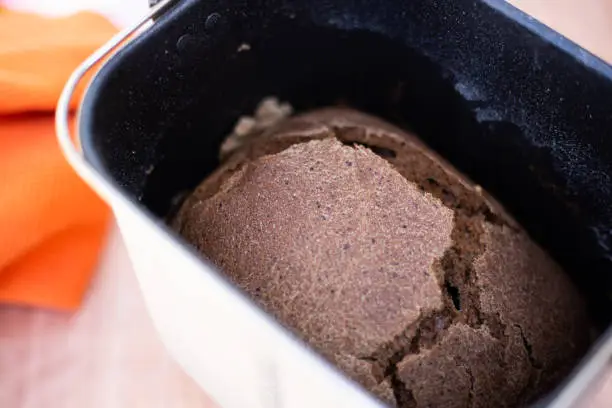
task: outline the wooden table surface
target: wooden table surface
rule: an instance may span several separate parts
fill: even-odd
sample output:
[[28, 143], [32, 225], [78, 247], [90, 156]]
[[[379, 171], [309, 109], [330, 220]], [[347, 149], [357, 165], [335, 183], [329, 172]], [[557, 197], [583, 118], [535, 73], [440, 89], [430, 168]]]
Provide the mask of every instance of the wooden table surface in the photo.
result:
[[[110, 228], [108, 242], [101, 259], [99, 270], [82, 310], [73, 315], [69, 315], [12, 306], [0, 306], [0, 408], [159, 408], [173, 407], [190, 408], [208, 408], [214, 405], [203, 391], [170, 359], [156, 335], [144, 308], [141, 296], [122, 241], [114, 223]], [[608, 61], [612, 60], [612, 0], [514, 0], [513, 3]], [[105, 12], [121, 24], [130, 21], [138, 15], [127, 15], [117, 7], [126, 9], [124, 0], [76, 0], [71, 3], [77, 8], [91, 8]], [[612, 407], [612, 366], [609, 375], [603, 377], [593, 389], [592, 396], [584, 403], [584, 407], [605, 408]], [[42, 0], [5, 0], [4, 4], [44, 11], [55, 10], [61, 3], [65, 13], [68, 9], [67, 0], [62, 2]], [[141, 3], [131, 9], [142, 12]], [[129, 0], [143, 3], [147, 0]]]

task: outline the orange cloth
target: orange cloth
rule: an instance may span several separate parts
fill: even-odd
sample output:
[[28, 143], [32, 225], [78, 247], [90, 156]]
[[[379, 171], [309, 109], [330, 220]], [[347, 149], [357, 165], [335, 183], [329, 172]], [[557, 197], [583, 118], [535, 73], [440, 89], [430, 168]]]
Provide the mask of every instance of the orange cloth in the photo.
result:
[[110, 212], [105, 205], [73, 171], [63, 157], [56, 140], [54, 129], [54, 110], [60, 93], [71, 72], [89, 55], [115, 33], [116, 29], [103, 17], [90, 13], [81, 13], [65, 18], [52, 19], [39, 16], [0, 9], [0, 302], [6, 302], [58, 309], [73, 309], [79, 306], [96, 265]]

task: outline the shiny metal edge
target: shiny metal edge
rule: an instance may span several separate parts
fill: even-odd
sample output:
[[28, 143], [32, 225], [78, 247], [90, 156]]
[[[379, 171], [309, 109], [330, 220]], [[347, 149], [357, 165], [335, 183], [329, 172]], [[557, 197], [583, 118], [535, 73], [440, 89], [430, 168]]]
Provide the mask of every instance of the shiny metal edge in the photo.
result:
[[606, 368], [609, 367], [612, 360], [612, 328], [609, 328], [592, 347], [590, 352], [585, 356], [570, 378], [554, 397], [545, 405], [541, 408], [575, 408], [584, 406], [592, 392], [596, 391], [595, 387], [598, 383], [598, 379], [606, 372]]

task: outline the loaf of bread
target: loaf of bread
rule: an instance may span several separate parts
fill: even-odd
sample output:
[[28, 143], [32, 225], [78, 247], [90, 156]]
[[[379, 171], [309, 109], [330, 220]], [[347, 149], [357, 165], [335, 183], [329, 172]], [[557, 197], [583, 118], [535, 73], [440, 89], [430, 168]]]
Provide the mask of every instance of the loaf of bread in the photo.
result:
[[572, 367], [588, 348], [590, 327], [585, 303], [561, 269], [492, 198], [407, 132], [374, 117], [345, 108], [329, 108], [278, 120], [268, 128], [259, 128], [234, 149], [217, 171], [200, 184], [183, 204], [172, 226], [259, 304], [357, 382], [393, 407], [520, 407], [553, 387]]

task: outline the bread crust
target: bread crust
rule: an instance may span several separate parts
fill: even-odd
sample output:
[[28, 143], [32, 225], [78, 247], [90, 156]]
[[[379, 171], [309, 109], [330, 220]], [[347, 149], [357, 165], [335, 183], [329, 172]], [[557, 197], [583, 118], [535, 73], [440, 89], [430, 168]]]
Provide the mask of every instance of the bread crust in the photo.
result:
[[413, 135], [377, 118], [345, 108], [327, 108], [287, 118], [244, 138], [240, 147], [233, 150], [225, 162], [190, 195], [173, 222], [173, 227], [267, 310], [355, 380], [394, 407], [510, 407], [524, 404], [556, 384], [588, 348], [590, 324], [583, 300], [559, 266], [523, 230], [494, 199], [422, 143]]

